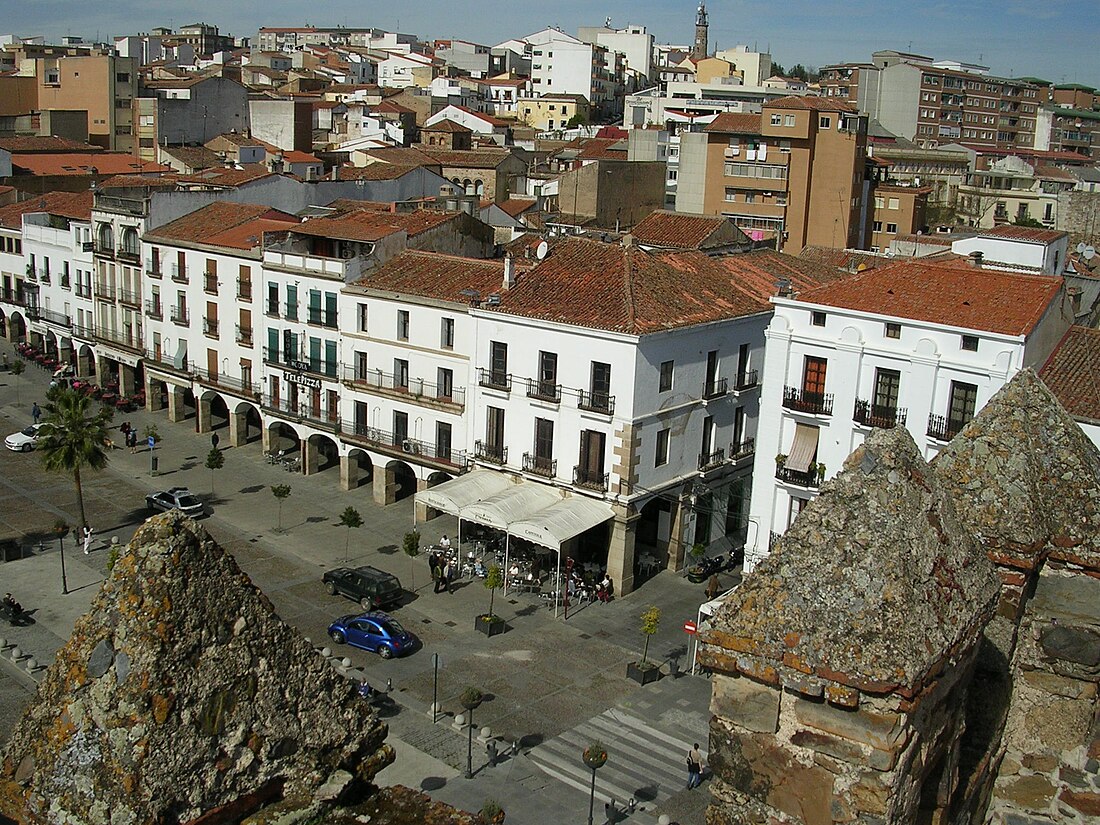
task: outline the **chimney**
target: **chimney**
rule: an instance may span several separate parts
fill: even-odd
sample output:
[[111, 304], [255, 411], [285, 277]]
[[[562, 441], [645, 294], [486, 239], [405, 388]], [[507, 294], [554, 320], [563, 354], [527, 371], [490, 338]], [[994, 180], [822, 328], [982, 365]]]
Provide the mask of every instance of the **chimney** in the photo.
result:
[[970, 264], [973, 268], [980, 269], [982, 268], [984, 255], [982, 251], [975, 251], [970, 254]]
[[630, 249], [634, 244], [634, 239], [632, 233], [625, 233], [622, 238], [622, 245], [624, 249]]
[[775, 284], [777, 291], [775, 296], [787, 298], [792, 297], [793, 293], [790, 280], [785, 278], [780, 278]]
[[507, 291], [514, 286], [516, 282], [514, 260], [512, 254], [506, 254], [504, 260], [504, 267], [502, 288]]

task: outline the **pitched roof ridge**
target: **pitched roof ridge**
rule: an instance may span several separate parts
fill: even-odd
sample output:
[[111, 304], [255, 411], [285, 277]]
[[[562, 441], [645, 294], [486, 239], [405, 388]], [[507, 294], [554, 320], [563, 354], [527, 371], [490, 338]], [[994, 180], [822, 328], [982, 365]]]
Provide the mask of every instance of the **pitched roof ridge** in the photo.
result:
[[634, 295], [632, 282], [633, 278], [633, 254], [635, 249], [634, 244], [625, 247], [623, 257], [623, 267], [624, 305], [626, 312], [628, 329], [634, 330], [636, 326], [636, 316]]

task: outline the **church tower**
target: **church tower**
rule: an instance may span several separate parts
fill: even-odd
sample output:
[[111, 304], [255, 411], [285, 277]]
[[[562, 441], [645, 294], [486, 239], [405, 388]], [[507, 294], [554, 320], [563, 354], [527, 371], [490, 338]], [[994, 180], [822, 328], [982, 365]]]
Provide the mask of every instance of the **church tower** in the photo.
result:
[[705, 6], [705, 2], [700, 2], [697, 12], [695, 30], [695, 40], [691, 55], [692, 59], [699, 60], [708, 56], [708, 19]]

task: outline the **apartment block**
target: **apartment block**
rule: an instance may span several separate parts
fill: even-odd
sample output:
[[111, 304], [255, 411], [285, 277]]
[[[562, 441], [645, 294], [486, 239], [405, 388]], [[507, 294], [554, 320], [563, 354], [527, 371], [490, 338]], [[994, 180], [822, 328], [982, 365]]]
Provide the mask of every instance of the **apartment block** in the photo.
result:
[[38, 109], [86, 110], [88, 119], [88, 139], [90, 143], [105, 148], [129, 152], [133, 150], [132, 119], [133, 100], [137, 96], [139, 63], [136, 59], [98, 54], [78, 57], [66, 56], [35, 59], [32, 68], [38, 84]]
[[796, 253], [808, 245], [842, 248], [859, 247], [864, 241], [867, 119], [845, 103], [822, 98], [790, 96], [764, 104], [761, 114], [720, 114], [701, 132], [681, 133], [676, 211], [727, 216], [755, 239], [775, 237], [783, 251]]
[[873, 190], [872, 229], [870, 239], [870, 249], [874, 252], [889, 250], [892, 242], [898, 235], [911, 235], [926, 229], [926, 214], [928, 198], [932, 191], [932, 187], [923, 187], [876, 183]]
[[596, 118], [612, 118], [622, 113], [623, 108], [625, 55], [599, 45], [586, 43], [557, 29], [548, 28], [524, 38], [531, 47], [532, 66], [531, 70], [532, 90], [534, 94], [572, 94], [584, 96], [590, 103]]
[[849, 63], [822, 67], [821, 96], [856, 104], [859, 110], [896, 135], [912, 140], [922, 149], [957, 142], [978, 147], [1032, 147], [1035, 138], [1038, 107], [1043, 102], [1040, 87], [1034, 83], [988, 75], [987, 67], [953, 61], [937, 61], [928, 56], [886, 50], [873, 53], [871, 63]]

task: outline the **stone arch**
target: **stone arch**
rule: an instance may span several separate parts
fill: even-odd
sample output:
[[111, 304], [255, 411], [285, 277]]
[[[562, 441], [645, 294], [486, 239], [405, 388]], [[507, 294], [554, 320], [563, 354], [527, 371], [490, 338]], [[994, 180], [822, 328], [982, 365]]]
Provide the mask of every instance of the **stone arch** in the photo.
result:
[[327, 470], [339, 465], [340, 459], [338, 442], [333, 436], [323, 433], [315, 433], [307, 437], [305, 442], [303, 460], [303, 471], [305, 475], [310, 475]]
[[484, 181], [480, 179], [476, 179], [474, 182], [474, 194], [480, 196], [484, 195], [484, 191], [485, 187]]
[[231, 418], [228, 404], [223, 396], [214, 390], [207, 389], [202, 392], [198, 399], [198, 432], [203, 433], [230, 427]]
[[[395, 459], [387, 463], [385, 469], [387, 487], [386, 504], [393, 503], [415, 495], [417, 486], [417, 480], [415, 470], [406, 462]], [[392, 495], [390, 488], [392, 484]]]
[[463, 180], [463, 190], [464, 194], [469, 195], [475, 194], [474, 189], [474, 185], [472, 180], [468, 178]]
[[10, 340], [13, 342], [22, 342], [26, 340], [27, 336], [27, 324], [25, 319], [21, 313], [17, 311], [13, 311], [10, 316], [9, 321], [9, 326]]
[[451, 480], [454, 477], [450, 474], [442, 471], [434, 471], [427, 476], [426, 483], [426, 487], [430, 488]]
[[284, 421], [277, 419], [271, 419], [267, 424], [265, 430], [268, 440], [267, 451], [272, 452], [284, 452], [291, 453], [299, 449], [302, 440], [296, 428]]
[[140, 241], [136, 229], [130, 225], [121, 229], [120, 240], [120, 252], [134, 256], [140, 256]]
[[0, 308], [0, 336], [7, 338], [7, 327], [8, 319], [6, 314], [2, 308]]
[[356, 447], [351, 447], [342, 459], [342, 487], [346, 490], [351, 490], [373, 482], [374, 472], [374, 464], [369, 453], [364, 449]]
[[230, 444], [235, 447], [239, 447], [262, 438], [264, 428], [260, 411], [257, 406], [246, 401], [237, 401], [232, 408], [229, 418]]
[[94, 378], [96, 374], [96, 361], [94, 352], [91, 346], [85, 343], [81, 343], [77, 351], [76, 358], [76, 371], [79, 376]]
[[[635, 536], [635, 555], [636, 563], [643, 555], [657, 559], [659, 563], [657, 570], [667, 567], [670, 553], [675, 511], [679, 508], [672, 498], [657, 495], [648, 499], [640, 509]], [[635, 570], [635, 583], [641, 582], [641, 575], [647, 573], [652, 574], [652, 569]]]

